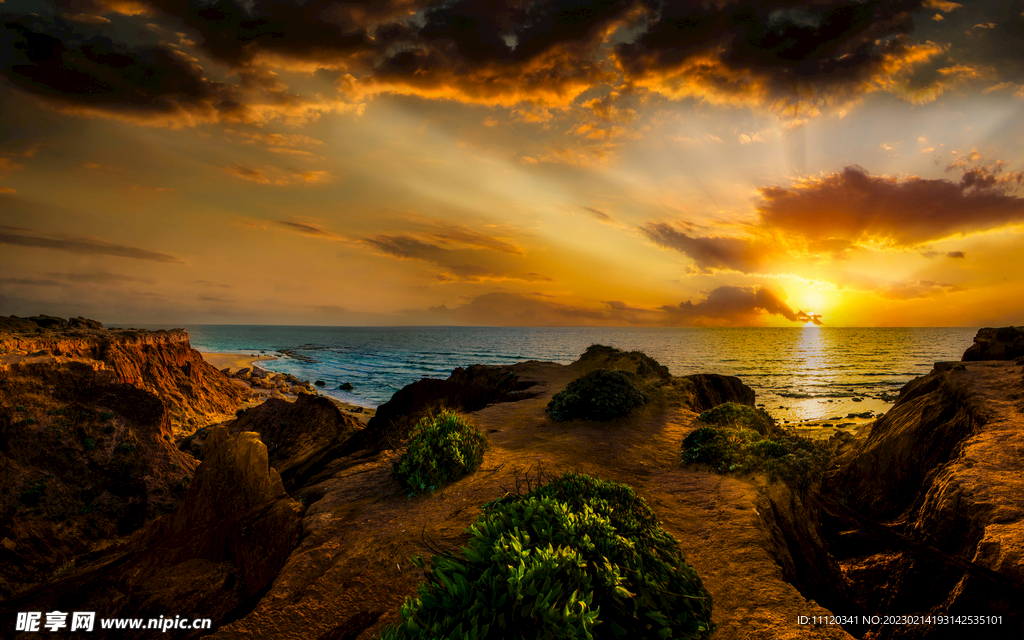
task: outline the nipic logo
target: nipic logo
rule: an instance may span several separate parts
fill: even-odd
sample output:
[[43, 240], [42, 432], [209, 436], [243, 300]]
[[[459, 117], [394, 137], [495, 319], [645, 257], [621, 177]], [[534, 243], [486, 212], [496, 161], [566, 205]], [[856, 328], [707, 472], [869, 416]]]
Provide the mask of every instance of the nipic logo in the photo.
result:
[[[27, 632], [41, 632], [41, 626], [52, 633], [68, 627], [68, 612], [53, 611], [45, 613], [45, 623], [42, 622], [44, 613], [40, 612], [18, 612], [15, 630]], [[70, 631], [84, 631], [89, 632], [93, 631], [95, 622], [95, 612], [71, 612]]]

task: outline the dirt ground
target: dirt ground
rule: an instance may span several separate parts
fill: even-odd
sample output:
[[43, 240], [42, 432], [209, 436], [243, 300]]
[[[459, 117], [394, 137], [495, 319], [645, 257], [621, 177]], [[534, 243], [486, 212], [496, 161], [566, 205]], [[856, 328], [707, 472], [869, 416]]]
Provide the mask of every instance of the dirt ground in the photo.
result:
[[623, 419], [606, 423], [584, 422], [553, 423], [543, 410], [553, 394], [584, 372], [578, 363], [568, 366], [531, 362], [512, 366], [522, 380], [535, 382], [536, 398], [490, 405], [467, 416], [488, 437], [490, 446], [480, 470], [431, 494], [408, 498], [389, 473], [400, 452], [388, 451], [366, 458], [348, 457], [334, 461], [320, 479], [292, 496], [304, 501], [303, 538], [270, 589], [249, 615], [220, 629], [212, 638], [262, 638], [331, 640], [372, 638], [382, 625], [398, 623], [398, 606], [414, 592], [423, 574], [408, 562], [413, 554], [431, 555], [433, 549], [457, 550], [466, 540], [466, 529], [475, 521], [481, 505], [510, 491], [525, 490], [540, 480], [572, 469], [630, 484], [654, 509], [714, 598], [715, 639], [850, 638], [838, 627], [799, 625], [798, 616], [827, 616], [830, 612], [803, 598], [795, 588], [781, 580], [781, 572], [767, 550], [766, 534], [755, 504], [759, 490], [757, 483], [678, 466], [679, 447], [697, 415], [671, 393], [661, 394]]

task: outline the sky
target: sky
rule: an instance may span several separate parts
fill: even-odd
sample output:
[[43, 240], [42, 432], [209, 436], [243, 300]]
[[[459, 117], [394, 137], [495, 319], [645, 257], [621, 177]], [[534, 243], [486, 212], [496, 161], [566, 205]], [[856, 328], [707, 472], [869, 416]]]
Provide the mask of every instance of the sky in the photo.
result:
[[697, 1], [615, 0], [57, 0], [0, 0], [0, 315], [84, 316], [114, 323], [368, 325], [693, 326], [1001, 326], [1024, 322], [1024, 0], [957, 3], [940, 0]]

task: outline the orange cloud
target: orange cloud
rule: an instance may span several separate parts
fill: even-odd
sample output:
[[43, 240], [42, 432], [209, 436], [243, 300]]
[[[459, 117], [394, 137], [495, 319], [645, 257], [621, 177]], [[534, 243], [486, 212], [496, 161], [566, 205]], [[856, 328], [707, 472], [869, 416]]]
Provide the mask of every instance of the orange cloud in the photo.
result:
[[333, 177], [326, 171], [303, 170], [291, 168], [284, 170], [269, 168], [263, 169], [247, 167], [237, 163], [233, 163], [221, 169], [238, 178], [259, 184], [278, 186], [289, 186], [295, 184], [315, 184], [327, 181]]
[[762, 198], [757, 208], [765, 228], [782, 231], [811, 240], [840, 239], [852, 242], [871, 242], [899, 246], [911, 246], [955, 235], [988, 230], [1024, 221], [1024, 199], [1012, 195], [989, 174], [979, 171], [967, 172], [959, 183], [946, 180], [933, 180], [911, 177], [902, 180], [885, 176], [871, 176], [861, 167], [849, 166], [841, 172], [800, 180], [790, 187], [769, 187], [761, 189]]

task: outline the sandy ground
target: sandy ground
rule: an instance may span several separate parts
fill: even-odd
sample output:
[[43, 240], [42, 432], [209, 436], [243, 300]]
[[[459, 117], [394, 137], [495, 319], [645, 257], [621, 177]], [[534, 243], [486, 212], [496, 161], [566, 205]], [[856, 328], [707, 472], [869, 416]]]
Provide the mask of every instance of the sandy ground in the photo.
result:
[[201, 352], [202, 358], [208, 362], [219, 370], [229, 368], [233, 373], [243, 368], [251, 367], [255, 363], [260, 361], [275, 360], [278, 358], [271, 356], [257, 356], [248, 354], [234, 353], [223, 353]]
[[[273, 356], [261, 356], [239, 353], [226, 353], [200, 352], [204, 359], [219, 370], [228, 369], [233, 373], [241, 369], [254, 366], [257, 362], [279, 359]], [[344, 402], [323, 394], [318, 393], [335, 403], [344, 413], [365, 423], [375, 414], [375, 410]], [[251, 393], [250, 400], [246, 403], [247, 407], [258, 405], [270, 398], [274, 392], [250, 385], [245, 381], [234, 379], [235, 383], [248, 387]], [[290, 394], [282, 394], [288, 401], [294, 401], [297, 396]]]

